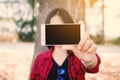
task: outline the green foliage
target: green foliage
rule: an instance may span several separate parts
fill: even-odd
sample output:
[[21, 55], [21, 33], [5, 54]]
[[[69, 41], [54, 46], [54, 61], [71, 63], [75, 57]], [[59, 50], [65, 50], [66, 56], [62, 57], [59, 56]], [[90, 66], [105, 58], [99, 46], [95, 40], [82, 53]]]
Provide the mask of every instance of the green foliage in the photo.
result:
[[19, 35], [19, 39], [22, 41], [27, 42], [33, 42], [35, 39], [35, 32], [28, 32], [27, 34], [22, 32], [19, 32], [18, 35]]
[[35, 5], [35, 0], [28, 0], [28, 2], [32, 8], [33, 10]]
[[120, 37], [117, 37], [119, 38], [109, 40], [107, 41], [106, 42], [107, 45], [120, 45]]
[[[19, 40], [23, 41], [32, 42], [35, 40], [35, 33], [36, 33], [33, 28], [36, 23], [36, 16], [35, 18], [33, 14], [33, 17], [32, 15], [33, 19], [29, 21], [26, 21], [22, 19], [22, 18], [16, 21], [15, 20], [16, 26], [17, 24], [20, 28], [20, 30], [18, 32]], [[34, 10], [35, 2], [35, 0], [28, 0], [28, 2], [32, 9], [33, 10]], [[34, 12], [35, 11], [33, 11], [33, 12]], [[28, 30], [28, 28], [29, 28], [29, 29]]]
[[90, 35], [91, 39], [97, 44], [102, 44], [102, 36], [100, 35], [95, 35], [97, 36]]
[[[21, 19], [17, 21], [16, 20], [16, 24], [20, 27], [20, 31], [18, 31], [19, 40], [23, 41], [32, 42], [35, 40], [35, 33], [36, 33], [33, 28], [36, 23], [36, 17], [33, 17], [33, 19], [29, 21], [25, 21], [22, 19]], [[30, 30], [27, 30], [28, 26]], [[28, 31], [23, 31], [26, 30]]]
[[118, 38], [114, 40], [114, 44], [119, 45], [120, 45], [120, 37], [118, 37]]

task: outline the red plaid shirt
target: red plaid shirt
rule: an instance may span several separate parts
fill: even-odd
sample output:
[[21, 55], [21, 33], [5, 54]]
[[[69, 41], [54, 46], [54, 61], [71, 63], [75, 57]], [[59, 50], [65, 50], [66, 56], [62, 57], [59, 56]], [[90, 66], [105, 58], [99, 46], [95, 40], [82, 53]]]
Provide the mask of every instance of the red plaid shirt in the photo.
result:
[[[47, 78], [52, 67], [53, 66], [52, 55], [53, 48], [50, 49], [42, 53], [38, 54], [36, 58], [32, 67], [32, 69], [30, 75], [30, 80], [47, 80]], [[96, 66], [92, 69], [89, 69], [85, 68], [85, 66], [81, 63], [81, 59], [80, 61], [76, 56], [70, 55], [68, 57], [68, 73], [70, 80], [85, 80], [85, 72], [91, 73], [95, 73], [99, 71], [99, 69], [100, 59], [98, 55], [96, 53], [97, 59], [98, 57], [98, 62]]]

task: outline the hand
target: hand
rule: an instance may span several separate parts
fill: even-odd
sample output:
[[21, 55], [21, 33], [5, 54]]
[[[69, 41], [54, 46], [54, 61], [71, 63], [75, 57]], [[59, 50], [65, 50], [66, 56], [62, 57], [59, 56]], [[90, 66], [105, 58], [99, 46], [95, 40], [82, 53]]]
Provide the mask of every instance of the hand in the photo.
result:
[[74, 54], [80, 59], [87, 62], [91, 62], [94, 58], [94, 56], [96, 52], [97, 48], [96, 44], [92, 41], [87, 33], [86, 33], [79, 43], [77, 47], [77, 48], [74, 49], [75, 53]]
[[79, 44], [75, 46], [76, 45], [72, 46], [74, 45], [68, 46], [66, 48], [66, 46], [62, 48], [72, 50], [75, 56], [79, 58], [81, 60], [88, 63], [92, 61], [94, 59], [95, 61], [96, 57], [95, 54], [97, 49], [96, 44], [92, 41], [87, 33], [86, 33], [79, 43]]

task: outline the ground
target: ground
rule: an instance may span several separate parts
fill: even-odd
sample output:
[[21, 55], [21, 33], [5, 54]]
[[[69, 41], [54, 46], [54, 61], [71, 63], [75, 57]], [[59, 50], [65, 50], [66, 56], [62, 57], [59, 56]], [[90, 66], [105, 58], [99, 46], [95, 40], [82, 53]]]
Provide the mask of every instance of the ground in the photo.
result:
[[[32, 59], [32, 58], [34, 51], [34, 43], [0, 43], [0, 80], [28, 80], [30, 70]], [[120, 46], [105, 46], [99, 45], [98, 47], [98, 51], [97, 51], [101, 58], [101, 63], [99, 72], [96, 74], [88, 74], [87, 72], [86, 79], [87, 80], [119, 80], [120, 78]]]

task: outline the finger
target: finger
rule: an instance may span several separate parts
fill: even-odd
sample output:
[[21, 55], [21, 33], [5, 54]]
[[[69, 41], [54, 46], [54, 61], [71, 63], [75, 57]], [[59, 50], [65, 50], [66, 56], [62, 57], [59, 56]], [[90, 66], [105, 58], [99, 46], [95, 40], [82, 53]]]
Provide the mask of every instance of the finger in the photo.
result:
[[76, 47], [74, 47], [73, 50], [74, 55], [80, 59], [80, 60], [84, 60], [82, 59], [83, 57], [83, 55], [81, 51]]
[[82, 49], [83, 52], [84, 50], [84, 52], [88, 50], [92, 45], [93, 44], [91, 40], [89, 38], [89, 41], [88, 39]]
[[90, 54], [94, 54], [96, 52], [97, 48], [95, 44], [93, 44], [86, 52]]
[[78, 49], [84, 48], [83, 47], [86, 41], [90, 38], [88, 34], [86, 33], [83, 38], [83, 40], [82, 38], [78, 45]]
[[80, 53], [80, 51], [77, 47], [73, 46], [71, 46], [71, 49], [75, 55]]

